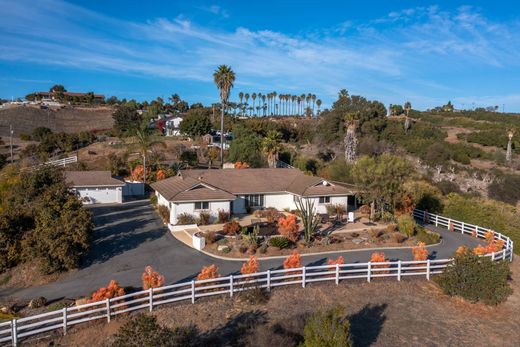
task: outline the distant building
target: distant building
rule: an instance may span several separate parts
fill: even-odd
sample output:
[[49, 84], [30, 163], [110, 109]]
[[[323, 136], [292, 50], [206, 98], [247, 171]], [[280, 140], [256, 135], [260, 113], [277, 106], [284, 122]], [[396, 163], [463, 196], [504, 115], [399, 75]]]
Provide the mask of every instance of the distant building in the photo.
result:
[[80, 100], [84, 100], [92, 97], [94, 102], [102, 102], [105, 100], [105, 96], [101, 94], [86, 93], [68, 92], [56, 92], [37, 92], [33, 93], [36, 100], [46, 100], [59, 101], [62, 99], [65, 101], [74, 101], [74, 99]]
[[167, 118], [165, 121], [165, 136], [179, 136], [181, 135], [180, 128], [180, 123], [184, 120], [180, 117], [173, 117], [171, 118]]

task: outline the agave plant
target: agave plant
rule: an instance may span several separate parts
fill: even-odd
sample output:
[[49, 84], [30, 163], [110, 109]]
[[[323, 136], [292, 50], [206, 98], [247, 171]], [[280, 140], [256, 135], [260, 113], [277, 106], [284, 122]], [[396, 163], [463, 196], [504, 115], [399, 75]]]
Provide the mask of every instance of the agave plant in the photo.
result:
[[297, 198], [296, 201], [297, 210], [297, 214], [302, 221], [305, 241], [308, 243], [310, 242], [312, 236], [318, 228], [320, 218], [315, 212], [314, 205], [313, 201], [309, 199], [305, 199]]

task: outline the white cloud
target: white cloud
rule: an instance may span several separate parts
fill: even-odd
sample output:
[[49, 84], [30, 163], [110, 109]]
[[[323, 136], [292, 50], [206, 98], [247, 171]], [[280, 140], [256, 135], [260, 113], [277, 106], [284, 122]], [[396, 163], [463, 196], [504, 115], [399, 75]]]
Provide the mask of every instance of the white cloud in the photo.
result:
[[[171, 79], [184, 79], [211, 83], [211, 74], [216, 66], [223, 63], [231, 65], [237, 73], [237, 86], [247, 86], [258, 91], [285, 90], [299, 93], [311, 91], [330, 102], [340, 88], [356, 89], [368, 96], [391, 101], [395, 98], [407, 99], [414, 95], [419, 100], [433, 100], [426, 93], [445, 94], [457, 92], [440, 80], [432, 79], [430, 67], [442, 60], [448, 68], [452, 66], [495, 68], [516, 67], [520, 64], [520, 39], [516, 33], [520, 27], [518, 23], [494, 23], [470, 7], [462, 7], [453, 13], [442, 11], [436, 7], [420, 7], [392, 12], [367, 24], [359, 24], [347, 19], [334, 28], [302, 35], [290, 35], [270, 30], [254, 30], [244, 27], [226, 31], [195, 23], [180, 14], [171, 18], [157, 18], [144, 22], [129, 22], [110, 17], [58, 0], [46, 0], [35, 3], [24, 0], [15, 3], [0, 0], [0, 5], [4, 12], [0, 27], [0, 59], [87, 69], [101, 70]], [[217, 5], [200, 9], [225, 18], [229, 13]]]

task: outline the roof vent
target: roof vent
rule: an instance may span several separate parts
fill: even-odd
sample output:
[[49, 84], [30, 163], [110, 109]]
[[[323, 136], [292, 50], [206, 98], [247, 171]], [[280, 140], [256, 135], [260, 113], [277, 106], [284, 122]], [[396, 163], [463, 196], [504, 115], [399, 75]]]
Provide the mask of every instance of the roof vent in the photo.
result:
[[325, 180], [321, 183], [325, 186], [329, 186], [329, 182], [328, 182]]
[[198, 176], [198, 180], [202, 180], [203, 178], [203, 176]]

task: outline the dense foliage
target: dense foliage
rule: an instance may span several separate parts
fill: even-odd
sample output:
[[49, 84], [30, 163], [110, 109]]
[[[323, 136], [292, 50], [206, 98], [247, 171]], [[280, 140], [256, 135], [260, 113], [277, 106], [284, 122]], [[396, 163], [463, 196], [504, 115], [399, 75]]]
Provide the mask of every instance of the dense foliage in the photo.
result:
[[480, 301], [489, 305], [495, 305], [505, 301], [512, 292], [509, 282], [510, 273], [508, 261], [496, 262], [492, 261], [489, 257], [481, 257], [471, 252], [459, 252], [455, 257], [454, 263], [449, 265], [443, 273], [435, 277], [436, 281], [443, 290], [450, 296], [460, 296], [469, 301], [474, 302]]
[[266, 166], [266, 160], [262, 154], [262, 138], [252, 130], [243, 126], [237, 126], [234, 130], [234, 139], [231, 144], [229, 150], [229, 161], [234, 162], [244, 162], [248, 163], [250, 167], [262, 167]]
[[180, 132], [189, 136], [194, 137], [201, 136], [207, 134], [211, 131], [212, 126], [210, 118], [210, 110], [205, 108], [199, 109], [193, 109], [188, 111], [183, 118], [180, 124]]
[[304, 328], [304, 340], [301, 346], [304, 347], [348, 347], [352, 346], [352, 343], [350, 335], [350, 323], [348, 319], [343, 316], [343, 310], [339, 307], [323, 312], [321, 311], [316, 312], [310, 316]]
[[41, 271], [48, 273], [63, 270], [68, 270], [78, 266], [82, 256], [88, 250], [90, 242], [90, 235], [92, 228], [91, 215], [67, 187], [61, 170], [53, 167], [45, 167], [29, 170], [21, 170], [15, 166], [9, 166], [2, 170], [0, 181], [0, 272], [27, 260], [39, 260]]

